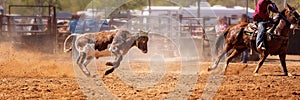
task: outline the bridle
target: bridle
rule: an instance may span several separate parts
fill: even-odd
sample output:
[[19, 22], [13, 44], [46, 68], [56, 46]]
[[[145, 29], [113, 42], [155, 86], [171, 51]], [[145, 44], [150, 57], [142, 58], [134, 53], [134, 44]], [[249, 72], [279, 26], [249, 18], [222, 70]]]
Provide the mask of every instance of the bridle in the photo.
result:
[[296, 28], [294, 28], [299, 26], [300, 20], [300, 16], [297, 10], [295, 9], [288, 9], [289, 14], [288, 12], [289, 16], [290, 16], [294, 17], [292, 18], [295, 19], [296, 23], [290, 23], [294, 25], [295, 27], [294, 26], [292, 30], [293, 30], [293, 35], [295, 35], [295, 32]]
[[148, 37], [148, 33], [150, 32], [146, 32], [140, 31], [138, 34], [137, 32], [138, 36], [138, 37], [135, 41], [135, 46], [138, 47], [139, 47], [139, 38], [142, 37]]
[[299, 24], [299, 20], [300, 22], [299, 17], [300, 17], [298, 11], [294, 9], [292, 10], [288, 10], [290, 16], [291, 16], [296, 20], [296, 24]]

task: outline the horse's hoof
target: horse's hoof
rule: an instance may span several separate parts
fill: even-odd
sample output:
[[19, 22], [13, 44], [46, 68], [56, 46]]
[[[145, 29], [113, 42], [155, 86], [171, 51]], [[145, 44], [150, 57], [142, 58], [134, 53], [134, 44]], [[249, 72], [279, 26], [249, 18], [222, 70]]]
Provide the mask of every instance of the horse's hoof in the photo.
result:
[[258, 73], [254, 73], [253, 72], [254, 76], [259, 76], [259, 74]]
[[108, 62], [107, 61], [106, 66], [113, 66], [113, 63], [112, 62]]

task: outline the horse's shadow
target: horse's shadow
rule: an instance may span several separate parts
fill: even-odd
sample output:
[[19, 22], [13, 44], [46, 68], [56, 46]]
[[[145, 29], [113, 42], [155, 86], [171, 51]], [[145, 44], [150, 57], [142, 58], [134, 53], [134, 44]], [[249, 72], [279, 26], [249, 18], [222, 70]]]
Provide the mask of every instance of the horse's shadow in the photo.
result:
[[[300, 62], [300, 60], [290, 59], [286, 59], [286, 61], [295, 62]], [[279, 59], [274, 59], [268, 58], [268, 61], [273, 62], [279, 61]]]
[[[258, 76], [285, 76], [287, 75], [281, 74], [261, 74]], [[292, 76], [298, 76], [296, 77], [300, 76], [300, 74], [292, 74]]]

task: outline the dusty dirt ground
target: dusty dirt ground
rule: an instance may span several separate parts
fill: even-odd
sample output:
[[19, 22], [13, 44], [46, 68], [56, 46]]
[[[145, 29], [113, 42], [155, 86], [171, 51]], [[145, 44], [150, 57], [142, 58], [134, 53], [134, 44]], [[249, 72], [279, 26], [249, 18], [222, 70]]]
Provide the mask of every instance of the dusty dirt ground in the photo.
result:
[[[70, 54], [57, 54], [57, 55], [32, 52], [25, 50], [17, 50], [8, 44], [1, 44], [0, 57], [0, 99], [79, 99], [86, 99], [87, 97], [81, 91], [74, 74], [73, 66]], [[213, 99], [273, 99], [291, 99], [293, 100], [300, 99], [300, 81], [299, 77], [300, 73], [300, 56], [293, 56], [289, 55], [287, 58], [287, 66], [290, 73], [294, 75], [290, 77], [286, 76], [281, 76], [283, 73], [277, 56], [270, 56], [256, 77], [252, 73], [256, 65], [256, 62], [249, 62], [248, 64], [234, 63], [230, 64], [221, 84]], [[178, 62], [170, 62], [166, 64], [166, 72], [160, 81], [152, 86], [144, 88], [139, 88], [131, 86], [124, 82], [114, 73], [103, 78], [101, 78], [108, 89], [112, 93], [117, 97], [123, 99], [163, 99], [172, 91], [178, 82], [181, 70], [181, 64]], [[199, 99], [204, 91], [210, 73], [206, 71], [207, 68], [212, 62], [199, 62], [200, 64], [199, 68], [198, 79], [195, 84], [186, 84], [196, 86], [192, 89], [188, 91], [192, 93], [188, 97], [188, 99]], [[140, 76], [145, 76], [149, 75], [150, 71], [149, 63], [145, 62], [131, 62], [131, 69]], [[104, 66], [105, 62], [96, 62], [101, 75], [108, 68]]]

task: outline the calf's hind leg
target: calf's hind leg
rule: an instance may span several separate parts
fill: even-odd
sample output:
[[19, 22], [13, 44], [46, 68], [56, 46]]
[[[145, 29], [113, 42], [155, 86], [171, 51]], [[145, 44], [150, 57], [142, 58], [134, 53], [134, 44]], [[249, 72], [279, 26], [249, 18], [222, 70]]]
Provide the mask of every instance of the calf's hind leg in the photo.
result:
[[87, 61], [87, 55], [84, 51], [84, 53], [82, 53], [82, 58], [79, 64], [78, 64], [81, 69], [85, 75], [90, 76], [90, 73], [86, 67], [87, 66], [83, 63], [88, 62], [88, 63], [91, 61]]

